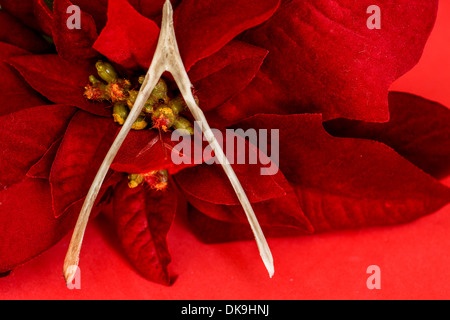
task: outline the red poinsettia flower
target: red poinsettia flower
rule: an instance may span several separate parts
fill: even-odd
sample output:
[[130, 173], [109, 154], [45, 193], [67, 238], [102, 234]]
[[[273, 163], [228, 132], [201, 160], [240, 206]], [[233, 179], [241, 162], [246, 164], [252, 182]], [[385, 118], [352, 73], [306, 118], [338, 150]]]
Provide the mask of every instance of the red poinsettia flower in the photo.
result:
[[[315, 232], [401, 223], [432, 213], [449, 201], [450, 191], [434, 178], [448, 169], [449, 153], [437, 153], [435, 145], [448, 142], [449, 110], [418, 97], [400, 93], [388, 93], [389, 85], [417, 62], [435, 20], [437, 1], [410, 1], [407, 7], [379, 0], [385, 22], [381, 30], [369, 30], [366, 25], [368, 1], [348, 4], [344, 1], [185, 1], [171, 1], [175, 8], [174, 21], [181, 54], [202, 108], [213, 128], [279, 129], [279, 170], [272, 176], [260, 175], [261, 165], [239, 164], [233, 166], [255, 209], [258, 219], [267, 235], [308, 234]], [[0, 0], [1, 92], [2, 142], [0, 208], [0, 272], [6, 272], [36, 256], [53, 245], [72, 229], [90, 185], [120, 126], [113, 102], [127, 102], [151, 62], [158, 36], [162, 1], [131, 1], [38, 0], [16, 1]], [[206, 242], [227, 241], [252, 237], [244, 213], [225, 175], [218, 165], [175, 165], [170, 158], [174, 143], [152, 108], [152, 123], [130, 133], [115, 160], [98, 198], [96, 212], [110, 212], [125, 251], [133, 265], [148, 279], [167, 285], [174, 281], [167, 267], [170, 262], [166, 236], [175, 215], [187, 210], [194, 232]], [[99, 59], [113, 64], [119, 79], [130, 82], [117, 88], [91, 77], [100, 73], [95, 67]], [[66, 24], [71, 15], [67, 10], [72, 4], [81, 7], [81, 29], [69, 29]], [[170, 78], [166, 78], [169, 99], [176, 100], [176, 90]], [[100, 88], [105, 97], [91, 95], [86, 91]], [[267, 165], [268, 156], [256, 150]], [[150, 127], [159, 123], [159, 130]], [[169, 101], [157, 101], [165, 106]]]

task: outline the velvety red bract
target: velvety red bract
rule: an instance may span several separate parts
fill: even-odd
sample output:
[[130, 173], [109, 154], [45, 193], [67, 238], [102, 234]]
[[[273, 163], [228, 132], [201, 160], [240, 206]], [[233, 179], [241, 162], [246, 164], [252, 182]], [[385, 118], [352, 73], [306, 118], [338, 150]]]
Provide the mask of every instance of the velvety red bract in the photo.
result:
[[127, 173], [131, 172], [145, 174], [157, 170], [166, 169], [172, 175], [186, 168], [192, 167], [210, 160], [214, 155], [208, 147], [208, 144], [197, 126], [193, 136], [180, 135], [177, 131], [171, 132], [165, 132], [157, 130], [136, 131], [131, 131], [125, 140], [114, 160], [111, 167], [115, 171]]
[[68, 127], [52, 166], [50, 177], [50, 182], [52, 189], [53, 206], [56, 218], [62, 215], [69, 206], [83, 198], [87, 193], [94, 178], [115, 137], [116, 133], [118, 129], [114, 122], [107, 118], [98, 117], [82, 111], [79, 111], [72, 119]]
[[287, 116], [261, 115], [252, 118], [241, 124], [245, 127], [271, 129], [284, 128], [280, 133], [280, 168], [296, 192], [302, 208], [316, 231], [339, 230], [337, 229], [404, 223], [435, 211], [450, 201], [450, 190], [397, 154], [390, 148], [378, 142], [358, 139], [332, 137], [323, 129], [321, 115], [299, 115]]
[[153, 21], [142, 16], [125, 0], [118, 0], [114, 1], [109, 1], [108, 10], [108, 23], [92, 47], [127, 70], [135, 70], [141, 68], [148, 69], [155, 50], [159, 34], [159, 28]]
[[45, 179], [49, 180], [51, 171], [52, 165], [60, 146], [63, 136], [52, 143], [52, 144], [47, 150], [41, 158], [32, 166], [31, 166], [26, 175], [31, 178], [36, 178]]
[[443, 177], [450, 172], [450, 110], [439, 104], [410, 94], [395, 92], [391, 92], [389, 96], [390, 114], [390, 121], [386, 123], [371, 123], [360, 121], [344, 119], [338, 119], [323, 123], [327, 131], [336, 136], [369, 139], [381, 142], [391, 147], [401, 155], [426, 172], [434, 176]]
[[[450, 201], [450, 190], [400, 156], [387, 146], [374, 141], [349, 138], [339, 138], [333, 137], [325, 132], [320, 115], [295, 115], [289, 116], [257, 115], [239, 124], [243, 128], [285, 129], [280, 131], [280, 168], [294, 190], [305, 218], [312, 226], [308, 231], [321, 232], [335, 230], [404, 223], [435, 211]], [[253, 237], [245, 222], [235, 217], [231, 211], [231, 207], [191, 199], [192, 206], [189, 212], [189, 221], [198, 238], [209, 243], [248, 239]], [[269, 236], [280, 236], [304, 234], [304, 230], [295, 225], [282, 225], [272, 222], [268, 225], [262, 224], [265, 234]], [[256, 212], [264, 212], [268, 207], [258, 208], [258, 202], [254, 206]], [[275, 208], [284, 208], [280, 203]], [[407, 94], [404, 103], [409, 100]], [[310, 139], [311, 134], [315, 139]]]
[[83, 11], [87, 13], [93, 17], [97, 26], [97, 30], [99, 31], [105, 27], [107, 19], [107, 12], [108, 0], [98, 0], [94, 1], [88, 0], [72, 0], [71, 2], [75, 5], [79, 6]]
[[[239, 222], [236, 218], [231, 221], [225, 221], [212, 218], [191, 206], [189, 209], [187, 217], [191, 229], [197, 238], [204, 243], [220, 243], [234, 241], [253, 240], [254, 236], [247, 222]], [[304, 235], [307, 231], [309, 234], [312, 229], [306, 231], [298, 228], [298, 226], [288, 225], [268, 225], [266, 224], [261, 226], [266, 237], [283, 237]], [[230, 209], [230, 207], [221, 207], [225, 209]]]
[[173, 145], [169, 135], [165, 134], [160, 135], [158, 131], [146, 131], [144, 132], [131, 132], [127, 137], [123, 147], [117, 155], [111, 167], [115, 170], [121, 172], [145, 173], [166, 168], [171, 169], [174, 165], [171, 160], [171, 156]]
[[[178, 186], [188, 195], [195, 196], [197, 199], [217, 204], [234, 205], [239, 205], [239, 202], [227, 178], [220, 165], [206, 165], [199, 166], [181, 171], [177, 176]], [[250, 202], [254, 203], [278, 197], [284, 196], [285, 192], [282, 187], [278, 185], [273, 176], [261, 176], [260, 171], [261, 167], [254, 165], [239, 165], [237, 164], [232, 166], [248, 195]], [[200, 181], [209, 183], [199, 183]]]
[[[165, 2], [165, 0], [154, 0], [150, 1], [134, 0], [129, 0], [130, 4], [139, 12], [144, 16], [153, 20], [157, 22], [158, 18], [162, 16], [162, 9]], [[170, 2], [175, 9], [180, 2], [180, 0], [174, 0]]]
[[0, 94], [4, 101], [0, 106], [0, 115], [4, 115], [30, 107], [44, 105], [46, 104], [42, 96], [35, 92], [11, 66], [4, 61], [10, 58], [17, 56], [29, 55], [29, 52], [9, 44], [0, 42], [0, 72], [2, 76], [0, 79]]
[[367, 27], [367, 19], [371, 16], [365, 12], [374, 1], [325, 0], [295, 1], [282, 1], [280, 8], [268, 22], [246, 33], [241, 39], [266, 49], [270, 52], [261, 70], [247, 92], [243, 92], [241, 97], [220, 112], [230, 121], [257, 113], [322, 113], [325, 120], [336, 118], [346, 118], [369, 121], [381, 122], [389, 120], [387, 94], [390, 84], [417, 63], [422, 53], [426, 41], [433, 27], [437, 10], [437, 0], [427, 1], [426, 6], [422, 0], [410, 1], [405, 6], [389, 0], [377, 1], [377, 5], [382, 8], [382, 28], [372, 30]]
[[177, 196], [171, 185], [165, 192], [159, 192], [146, 187], [129, 189], [126, 179], [115, 188], [113, 201], [114, 219], [120, 241], [130, 261], [143, 276], [150, 280], [167, 285], [171, 285], [176, 278], [168, 272], [168, 265], [171, 260], [167, 244], [167, 234], [172, 224], [177, 208]]
[[[256, 146], [251, 145], [243, 138], [236, 134], [230, 134], [225, 137], [235, 141], [233, 153], [226, 149], [227, 139], [224, 139], [223, 145], [228, 159], [245, 190], [250, 201], [254, 203], [274, 198], [285, 196], [286, 192], [277, 181], [280, 177], [276, 174], [279, 174], [278, 168], [271, 169], [271, 174], [263, 175], [261, 173], [263, 168], [275, 166], [270, 159], [259, 151]], [[187, 194], [201, 200], [217, 204], [238, 205], [239, 201], [234, 191], [220, 165], [204, 164], [204, 165], [186, 169], [176, 175], [176, 180], [179, 187]], [[257, 155], [259, 161], [254, 164], [249, 164], [248, 161], [249, 154]], [[246, 159], [246, 162], [241, 164], [237, 159]], [[244, 146], [243, 150], [238, 146]], [[200, 182], [209, 182], [207, 183], [198, 183]]]
[[[50, 105], [48, 106], [36, 107], [23, 110], [0, 117], [1, 121], [8, 125], [0, 126], [0, 148], [2, 151], [2, 156], [0, 159], [0, 183], [1, 187], [6, 188], [21, 181], [31, 166], [38, 161], [55, 140], [63, 135], [71, 117], [75, 111], [73, 107], [62, 105]], [[14, 166], [9, 165], [14, 162]], [[16, 150], [20, 150], [19, 154]]]
[[[94, 1], [86, 0], [72, 0], [73, 4], [77, 5], [83, 9], [86, 12], [93, 16], [99, 31], [105, 27], [107, 20], [107, 14], [108, 0], [98, 0]], [[154, 0], [150, 1], [134, 0], [127, 1], [142, 15], [145, 17], [150, 18], [156, 22], [162, 14], [162, 8], [165, 0]], [[176, 8], [180, 0], [171, 1], [173, 7]]]
[[[0, 215], [0, 233], [1, 237], [0, 246], [0, 271], [4, 272], [12, 269], [24, 263], [40, 254], [58, 242], [73, 228], [81, 208], [81, 203], [79, 202], [69, 208], [62, 216], [55, 218], [52, 208], [51, 193], [49, 182], [45, 179], [25, 178], [23, 181], [8, 188], [4, 188], [0, 193], [0, 198], [2, 213], [9, 213]], [[117, 184], [117, 177], [111, 176], [102, 187], [92, 213], [92, 217], [96, 216], [102, 208], [99, 204], [111, 182]], [[24, 201], [24, 195], [26, 195], [26, 201]], [[14, 219], [11, 219], [12, 212]]]
[[57, 55], [53, 54], [47, 55], [39, 55], [14, 57], [8, 60], [11, 65], [18, 70], [23, 77], [32, 87], [54, 103], [72, 105], [93, 114], [110, 117], [111, 113], [110, 110], [106, 109], [106, 104], [89, 102], [83, 95], [90, 75], [95, 73], [95, 69], [93, 65], [90, 66], [82, 64], [73, 64], [66, 61]]
[[36, 17], [37, 23], [44, 34], [50, 37], [52, 36], [54, 27], [53, 26], [53, 16], [52, 11], [47, 3], [45, 3], [49, 1], [43, 0], [34, 0], [33, 3], [33, 8], [34, 16]]
[[[47, 180], [28, 178], [0, 192], [0, 198], [2, 214], [0, 214], [0, 233], [1, 237], [0, 246], [0, 270], [4, 272], [16, 267], [31, 259], [55, 244], [72, 228], [76, 220], [78, 214], [77, 210], [69, 211], [63, 216], [56, 219], [52, 211], [50, 187]], [[23, 198], [26, 194], [26, 200]]]
[[1, 0], [0, 3], [2, 10], [4, 10], [21, 20], [25, 25], [35, 29], [39, 29], [37, 21], [34, 15], [33, 4], [34, 0], [24, 0], [20, 1], [12, 0]]
[[80, 13], [80, 29], [74, 28], [70, 29], [66, 26], [70, 21], [70, 17], [74, 14], [71, 11], [67, 12], [68, 8], [74, 4], [67, 0], [55, 0], [53, 6], [53, 29], [53, 39], [59, 56], [68, 61], [76, 63], [80, 61], [84, 61], [96, 58], [100, 55], [92, 47], [98, 36], [94, 19], [88, 14], [84, 12]]
[[[237, 134], [228, 133], [223, 143], [226, 154], [250, 201], [253, 205], [259, 222], [263, 226], [282, 226], [301, 229], [305, 234], [313, 231], [312, 226], [304, 215], [294, 192], [286, 179], [273, 161], [256, 147]], [[203, 164], [203, 165], [183, 170], [174, 176], [176, 182], [190, 204], [210, 217], [217, 220], [238, 223], [246, 223], [246, 215], [228, 179], [220, 165]], [[256, 155], [256, 163], [240, 163], [239, 159], [252, 159]], [[232, 153], [227, 143], [228, 139], [235, 141], [234, 149]]]
[[[3, 11], [0, 11], [0, 41], [14, 45], [18, 47], [34, 53], [43, 53], [48, 51], [51, 47], [41, 36], [34, 30], [30, 28], [25, 26], [16, 18], [7, 13]], [[4, 52], [2, 49], [0, 52]]]
[[207, 0], [203, 1], [189, 0], [184, 0], [176, 9], [174, 13], [174, 22], [176, 35], [180, 52], [186, 69], [189, 70], [193, 64], [202, 59], [207, 57], [216, 52], [235, 37], [245, 30], [253, 27], [267, 20], [275, 11], [278, 8], [279, 0], [249, 0], [245, 1]]
[[207, 111], [214, 109], [227, 101], [244, 89], [251, 81], [257, 73], [267, 54], [266, 50], [235, 40], [229, 43], [216, 53], [200, 61], [193, 66], [189, 72], [190, 79], [194, 86], [197, 95], [201, 103], [202, 110]]
[[[293, 231], [295, 230], [297, 234], [307, 234], [311, 233], [315, 230], [308, 219], [304, 214], [294, 191], [281, 173], [277, 178], [285, 193], [280, 196], [272, 194], [273, 198], [259, 199], [251, 198], [253, 208], [260, 224], [264, 232], [271, 230], [274, 227], [281, 230], [285, 229]], [[203, 197], [215, 195], [219, 192], [223, 191], [222, 188], [211, 188], [204, 193], [199, 194], [196, 190], [188, 190], [180, 186], [186, 198], [194, 209], [194, 212], [198, 211], [203, 213], [207, 219], [237, 225], [243, 225], [245, 230], [250, 231], [250, 228], [245, 213], [240, 204], [231, 202], [223, 204], [224, 200], [217, 197], [206, 199]], [[216, 240], [209, 240], [209, 242], [220, 242], [219, 238], [224, 236], [220, 231]], [[244, 235], [251, 235], [245, 239], [251, 239], [255, 236], [250, 232], [245, 232]], [[177, 181], [181, 181], [185, 176], [175, 175]], [[222, 178], [221, 183], [228, 182], [226, 177]], [[212, 167], [219, 172], [222, 169], [218, 167]], [[202, 229], [194, 225], [194, 230], [200, 230]], [[239, 175], [239, 177], [245, 179], [246, 175]], [[226, 236], [226, 239], [233, 240], [230, 236]], [[239, 237], [234, 240], [239, 240], [244, 238]], [[204, 176], [200, 174], [197, 179]]]

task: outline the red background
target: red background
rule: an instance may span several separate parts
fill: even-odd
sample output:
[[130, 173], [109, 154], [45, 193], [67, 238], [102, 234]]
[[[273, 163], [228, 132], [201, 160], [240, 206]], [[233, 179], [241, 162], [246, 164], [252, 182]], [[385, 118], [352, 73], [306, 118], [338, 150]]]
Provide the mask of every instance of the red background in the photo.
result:
[[[172, 256], [171, 270], [180, 276], [172, 287], [166, 287], [146, 281], [134, 271], [117, 248], [118, 244], [105, 219], [100, 216], [88, 226], [81, 254], [81, 290], [70, 290], [66, 288], [62, 275], [62, 265], [69, 242], [70, 234], [44, 254], [14, 271], [10, 276], [0, 279], [0, 299], [450, 299], [450, 243], [449, 239], [450, 221], [450, 204], [438, 212], [405, 225], [300, 237], [268, 240], [274, 257], [276, 271], [273, 279], [269, 279], [253, 242], [243, 242], [215, 245], [203, 245], [189, 232], [184, 217], [178, 217], [169, 235], [169, 246]], [[393, 90], [410, 92], [441, 103], [450, 107], [450, 0], [441, 0], [436, 25], [419, 64], [392, 86]], [[369, 290], [365, 284], [369, 275], [366, 271], [369, 265], [378, 265], [381, 271], [381, 289]], [[442, 182], [450, 186], [450, 177]]]

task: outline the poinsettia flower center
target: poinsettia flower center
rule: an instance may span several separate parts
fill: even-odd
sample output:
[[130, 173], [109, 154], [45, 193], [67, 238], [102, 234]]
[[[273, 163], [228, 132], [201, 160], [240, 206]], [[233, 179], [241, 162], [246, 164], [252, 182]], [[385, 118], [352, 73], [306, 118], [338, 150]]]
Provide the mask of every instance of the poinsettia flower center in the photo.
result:
[[[112, 114], [114, 121], [120, 125], [123, 125], [130, 111], [134, 105], [145, 76], [138, 77], [137, 83], [132, 83], [130, 80], [120, 77], [114, 67], [109, 62], [99, 61], [95, 64], [99, 78], [93, 75], [89, 76], [89, 83], [85, 88], [84, 96], [89, 100], [96, 101], [109, 101], [112, 105]], [[134, 125], [132, 129], [137, 130], [142, 130], [150, 128], [155, 128], [166, 132], [172, 129], [178, 129], [182, 130], [187, 134], [193, 134], [193, 124], [180, 114], [186, 110], [186, 104], [182, 96], [170, 92], [166, 81], [161, 78], [146, 103], [140, 116]]]
[[166, 190], [168, 186], [169, 179], [169, 175], [167, 170], [158, 170], [156, 171], [152, 171], [148, 173], [144, 174], [130, 174], [128, 177], [128, 186], [132, 189], [137, 187], [145, 183], [155, 190], [159, 191]]
[[[98, 77], [93, 75], [89, 75], [89, 83], [86, 85], [84, 95], [87, 99], [95, 102], [108, 101], [112, 107], [112, 119], [120, 126], [124, 125], [127, 118], [136, 101], [140, 88], [144, 81], [145, 76], [137, 76], [135, 83], [125, 78], [121, 77], [111, 63], [103, 61], [98, 61], [95, 66], [97, 71]], [[193, 124], [181, 114], [188, 108], [182, 96], [175, 93], [170, 90], [166, 81], [162, 77], [158, 82], [151, 95], [146, 102], [144, 107], [140, 115], [133, 125], [131, 130], [149, 130], [154, 129], [163, 132], [167, 132], [171, 130], [178, 130], [181, 134], [194, 135], [194, 130]], [[156, 190], [162, 190], [166, 189], [168, 181], [168, 172], [165, 170], [137, 174], [133, 173], [128, 176], [130, 188], [135, 188], [144, 183], [146, 183]], [[196, 96], [197, 104], [199, 102]]]

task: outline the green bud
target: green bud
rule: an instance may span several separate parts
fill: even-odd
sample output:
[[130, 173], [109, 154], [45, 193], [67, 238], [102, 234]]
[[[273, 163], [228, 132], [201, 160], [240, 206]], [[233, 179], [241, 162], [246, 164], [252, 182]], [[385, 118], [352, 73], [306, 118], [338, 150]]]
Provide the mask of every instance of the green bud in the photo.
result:
[[144, 181], [144, 176], [139, 174], [130, 174], [128, 177], [128, 184], [129, 188], [135, 188], [142, 184]]
[[93, 75], [90, 75], [89, 77], [89, 81], [90, 81], [92, 85], [100, 85], [101, 83], [102, 82]]
[[118, 77], [117, 73], [113, 66], [109, 63], [108, 62], [98, 61], [96, 64], [96, 68], [98, 72], [98, 75], [105, 81], [109, 83], [111, 83], [117, 81]]
[[186, 108], [187, 107], [185, 102], [182, 96], [179, 96], [169, 101], [168, 106], [172, 109], [175, 114], [178, 114], [184, 111]]
[[140, 116], [135, 122], [132, 126], [132, 129], [135, 130], [142, 130], [146, 128], [148, 124], [145, 119], [145, 117]]
[[[175, 114], [177, 114], [181, 113], [187, 109], [187, 105], [184, 99], [181, 95], [180, 95], [175, 98], [169, 101], [168, 106], [173, 110]], [[199, 100], [197, 96], [197, 95], [194, 94], [194, 99], [197, 105], [199, 105]]]
[[157, 102], [168, 103], [169, 99], [168, 94], [168, 87], [166, 82], [161, 78], [158, 82], [153, 91], [151, 95], [151, 99], [152, 97], [156, 103]]
[[190, 121], [187, 119], [181, 116], [178, 116], [174, 122], [173, 125], [174, 129], [179, 130], [179, 132], [183, 135], [194, 135], [194, 128]]
[[113, 115], [114, 121], [120, 125], [123, 125], [125, 122], [129, 114], [129, 110], [127, 106], [123, 103], [115, 103], [113, 109]]
[[128, 94], [127, 104], [130, 110], [132, 109], [136, 101], [137, 97], [139, 93], [139, 92], [135, 90], [131, 90], [128, 92], [129, 96]]
[[153, 113], [154, 109], [153, 105], [148, 103], [146, 103], [143, 108], [143, 113], [145, 114], [149, 114]]
[[[166, 82], [162, 79], [160, 79], [156, 85], [150, 96], [146, 102], [147, 106], [148, 105], [146, 114], [147, 113], [151, 113], [153, 111], [153, 107], [154, 107], [161, 102], [166, 104], [169, 100], [168, 93], [168, 88]], [[136, 90], [136, 92], [132, 94], [134, 99], [130, 100], [130, 104], [132, 103], [134, 105], [138, 93]], [[139, 76], [139, 83], [142, 84], [145, 78], [145, 76], [141, 76], [140, 78]], [[130, 92], [130, 98], [132, 97], [131, 90]]]
[[[130, 90], [128, 93], [127, 104], [130, 110], [132, 109], [136, 101], [139, 92], [135, 90]], [[149, 114], [153, 113], [154, 106], [153, 101], [151, 98], [149, 98], [143, 108], [143, 114]]]

